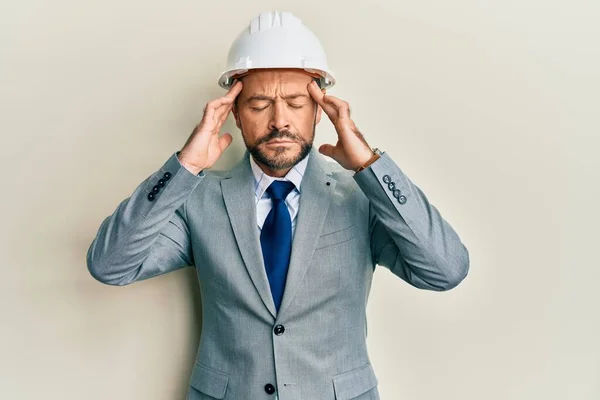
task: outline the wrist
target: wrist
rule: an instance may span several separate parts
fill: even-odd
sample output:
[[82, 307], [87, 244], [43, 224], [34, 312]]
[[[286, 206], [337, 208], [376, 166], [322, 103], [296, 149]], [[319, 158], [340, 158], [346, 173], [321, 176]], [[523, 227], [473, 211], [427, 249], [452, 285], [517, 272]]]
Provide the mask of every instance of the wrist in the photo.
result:
[[177, 152], [177, 157], [180, 164], [186, 169], [190, 172], [195, 175], [197, 175], [201, 172], [203, 168], [197, 166], [190, 162], [186, 160], [184, 156], [182, 156], [181, 152]]
[[367, 168], [372, 164], [378, 159], [380, 158], [381, 153], [378, 148], [374, 148], [373, 150], [372, 148], [372, 156], [364, 163], [360, 166], [354, 169], [355, 173], [357, 173]]

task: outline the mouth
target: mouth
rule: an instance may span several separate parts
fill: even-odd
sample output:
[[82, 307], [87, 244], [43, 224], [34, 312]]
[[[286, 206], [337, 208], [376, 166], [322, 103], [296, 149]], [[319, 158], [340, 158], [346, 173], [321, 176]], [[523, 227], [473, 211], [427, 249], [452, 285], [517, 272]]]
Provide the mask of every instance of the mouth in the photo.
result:
[[266, 143], [267, 145], [271, 146], [278, 145], [276, 146], [285, 145], [290, 145], [295, 143], [294, 141], [288, 140], [272, 140]]

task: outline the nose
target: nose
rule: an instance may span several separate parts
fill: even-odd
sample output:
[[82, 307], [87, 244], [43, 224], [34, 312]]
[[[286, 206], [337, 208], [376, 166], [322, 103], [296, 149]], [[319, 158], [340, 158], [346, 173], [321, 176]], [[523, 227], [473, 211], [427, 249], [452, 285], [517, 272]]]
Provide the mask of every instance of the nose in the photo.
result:
[[269, 123], [269, 129], [272, 130], [276, 129], [281, 130], [290, 130], [290, 124], [288, 116], [288, 112], [286, 109], [284, 101], [277, 100], [273, 104], [271, 117]]

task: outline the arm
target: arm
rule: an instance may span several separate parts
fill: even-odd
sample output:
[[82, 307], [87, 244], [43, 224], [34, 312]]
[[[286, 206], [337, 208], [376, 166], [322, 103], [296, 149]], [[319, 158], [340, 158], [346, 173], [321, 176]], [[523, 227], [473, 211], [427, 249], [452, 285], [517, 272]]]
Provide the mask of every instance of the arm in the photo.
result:
[[204, 170], [211, 168], [231, 143], [233, 137], [228, 133], [219, 136], [219, 131], [232, 109], [236, 97], [244, 85], [238, 81], [230, 89], [226, 95], [211, 101], [205, 106], [202, 120], [194, 129], [181, 151], [174, 153], [161, 168], [141, 183], [130, 197], [124, 200], [111, 215], [104, 220], [87, 253], [87, 265], [92, 276], [101, 282], [112, 285], [125, 285], [172, 271], [193, 263], [189, 229], [187, 225], [185, 203], [187, 198], [206, 177]]
[[[205, 177], [203, 170], [197, 176], [182, 166], [175, 153], [165, 162], [163, 166], [140, 184], [129, 198], [123, 200], [112, 214], [103, 221], [87, 252], [87, 267], [92, 276], [100, 282], [112, 285], [125, 285], [175, 270], [193, 264], [188, 228], [185, 215], [185, 200]], [[160, 179], [164, 180], [164, 185], [154, 196], [150, 195]]]
[[[371, 246], [374, 264], [378, 263], [387, 267], [395, 274], [410, 284], [419, 288], [439, 291], [448, 290], [459, 284], [467, 274], [469, 267], [469, 253], [452, 227], [443, 219], [437, 209], [430, 204], [422, 191], [415, 185], [409, 179], [387, 154], [383, 153], [378, 159], [352, 176], [369, 200]], [[321, 153], [334, 159], [345, 169], [356, 170], [370, 161], [373, 151], [350, 116], [350, 108], [348, 103], [336, 97], [325, 94], [312, 80], [307, 86], [310, 95], [326, 114], [334, 125], [339, 138], [336, 144], [323, 144], [318, 148]], [[401, 190], [401, 196], [393, 190]]]
[[[387, 154], [383, 153], [380, 158], [363, 170], [354, 175], [354, 179], [370, 201], [370, 224], [371, 246], [375, 264], [379, 264], [388, 268], [396, 275], [417, 288], [439, 291], [452, 289], [466, 277], [469, 269], [469, 253], [456, 232], [429, 201], [425, 195], [404, 173]], [[399, 201], [394, 195], [394, 190], [387, 186], [391, 183], [407, 199]]]

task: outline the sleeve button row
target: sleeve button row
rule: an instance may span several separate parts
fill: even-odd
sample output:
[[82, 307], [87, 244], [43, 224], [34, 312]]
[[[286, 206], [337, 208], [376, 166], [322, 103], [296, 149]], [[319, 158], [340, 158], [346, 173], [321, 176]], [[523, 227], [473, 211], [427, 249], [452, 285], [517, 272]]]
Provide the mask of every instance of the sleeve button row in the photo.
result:
[[388, 188], [391, 192], [392, 190], [393, 195], [398, 201], [400, 204], [404, 204], [408, 201], [407, 200], [406, 196], [402, 195], [400, 190], [396, 189], [396, 185], [395, 182], [391, 181], [391, 177], [387, 174], [382, 177], [383, 182], [388, 184]]
[[147, 197], [149, 201], [151, 201], [155, 200], [156, 196], [160, 190], [160, 188], [164, 187], [166, 183], [172, 176], [173, 175], [169, 172], [165, 172], [162, 178], [158, 180], [157, 184], [153, 186], [152, 190], [148, 195]]

